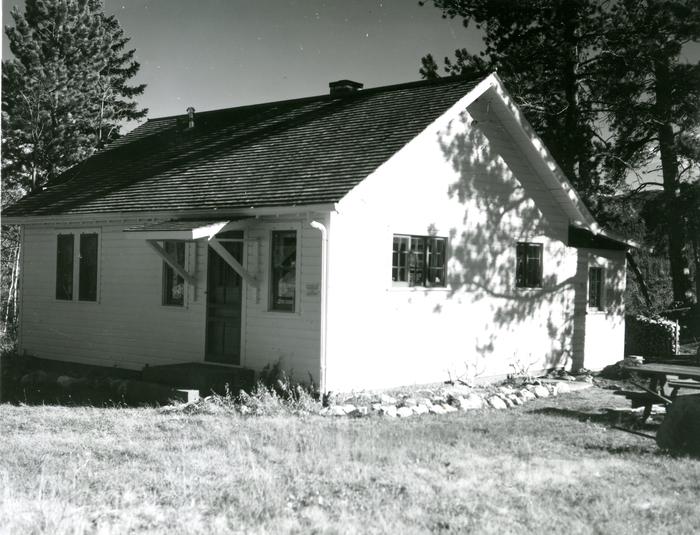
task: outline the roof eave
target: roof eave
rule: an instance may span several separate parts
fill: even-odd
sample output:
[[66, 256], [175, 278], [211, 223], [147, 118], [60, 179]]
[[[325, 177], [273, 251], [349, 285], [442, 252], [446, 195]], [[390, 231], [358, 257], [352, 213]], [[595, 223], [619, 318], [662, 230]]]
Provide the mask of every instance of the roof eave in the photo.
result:
[[642, 249], [641, 245], [634, 241], [623, 238], [607, 231], [600, 230], [595, 231], [588, 227], [574, 224], [570, 224], [568, 232], [568, 245], [573, 247], [614, 250], [626, 251], [632, 249]]
[[508, 92], [498, 74], [494, 72], [486, 79], [491, 81], [491, 86], [496, 90], [523, 133], [528, 137], [531, 148], [543, 162], [547, 168], [550, 176], [556, 180], [557, 186], [565, 194], [567, 206], [563, 207], [568, 213], [572, 208], [576, 216], [571, 218], [571, 220], [589, 227], [594, 233], [598, 233], [602, 230], [569, 180], [546, 146], [517, 105], [512, 95]]
[[94, 212], [38, 215], [2, 216], [2, 225], [47, 224], [73, 222], [95, 222], [147, 220], [158, 219], [164, 220], [173, 219], [190, 219], [194, 218], [223, 219], [230, 217], [280, 216], [284, 215], [331, 212], [337, 210], [337, 203], [320, 203], [322, 204], [296, 205], [287, 205], [222, 209], [186, 210], [151, 211], [107, 212]]

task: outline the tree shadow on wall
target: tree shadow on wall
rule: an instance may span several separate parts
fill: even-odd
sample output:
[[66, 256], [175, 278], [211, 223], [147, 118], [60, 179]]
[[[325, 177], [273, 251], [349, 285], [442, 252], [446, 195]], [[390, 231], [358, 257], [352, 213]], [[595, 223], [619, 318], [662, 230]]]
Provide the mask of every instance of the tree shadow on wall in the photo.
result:
[[[478, 101], [437, 135], [444, 156], [458, 176], [458, 180], [449, 186], [448, 194], [465, 208], [461, 226], [450, 229], [451, 252], [448, 265], [448, 298], [469, 301], [481, 311], [488, 310], [484, 323], [488, 328], [475, 335], [474, 348], [465, 348], [468, 357], [511, 359], [510, 366], [516, 371], [524, 371], [536, 362], [547, 368], [556, 368], [574, 364], [574, 342], [585, 328], [587, 262], [580, 261], [565, 246], [568, 241], [568, 219], [497, 117]], [[543, 242], [543, 276], [540, 288], [516, 288], [516, 242]], [[498, 340], [509, 331], [519, 333], [517, 356], [498, 354]], [[542, 343], [536, 346], [536, 352], [524, 359], [528, 352], [528, 335], [542, 337], [545, 332], [548, 339], [546, 354], [541, 355]]]

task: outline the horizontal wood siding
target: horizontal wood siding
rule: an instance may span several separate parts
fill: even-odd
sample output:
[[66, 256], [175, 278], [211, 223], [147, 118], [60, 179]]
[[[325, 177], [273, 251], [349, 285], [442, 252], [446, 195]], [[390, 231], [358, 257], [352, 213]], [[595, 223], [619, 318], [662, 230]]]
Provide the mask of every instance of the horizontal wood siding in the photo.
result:
[[[280, 361], [283, 366], [296, 380], [307, 381], [311, 377], [315, 383], [319, 383], [320, 359], [321, 263], [321, 233], [309, 225], [312, 220], [326, 221], [326, 215], [282, 222], [259, 223], [248, 231], [247, 261], [249, 270], [261, 281], [259, 289], [248, 288], [246, 299], [244, 365], [259, 371], [265, 366]], [[292, 229], [297, 230], [299, 254], [299, 278], [297, 311], [293, 312], [270, 311], [269, 303], [270, 255], [270, 233], [275, 230]]]
[[[554, 367], [571, 367], [574, 361], [575, 297], [585, 295], [586, 287], [578, 275], [578, 251], [566, 245], [569, 219], [500, 120], [479, 101], [467, 111], [431, 126], [344, 198], [331, 218], [329, 302], [328, 389], [335, 390], [431, 383], [459, 377], [475, 380]], [[391, 281], [392, 238], [394, 234], [436, 235], [448, 238], [448, 288], [396, 288]], [[523, 241], [543, 244], [543, 289], [528, 289], [515, 287], [516, 243]], [[480, 117], [475, 124], [470, 112]]]
[[[199, 279], [196, 287], [189, 287], [185, 307], [161, 306], [162, 262], [143, 240], [128, 238], [123, 231], [130, 223], [100, 226], [99, 303], [55, 300], [56, 230], [45, 226], [26, 226], [24, 232], [25, 239], [23, 285], [22, 350], [37, 357], [112, 367], [139, 369], [144, 366], [204, 360], [206, 303], [206, 280], [208, 252], [206, 241], [188, 244], [187, 267]], [[278, 360], [300, 380], [319, 380], [321, 253], [321, 234], [309, 226], [310, 218], [290, 220], [286, 223], [257, 221], [245, 230], [246, 268], [261, 281], [259, 287], [246, 286], [242, 325], [242, 365], [258, 370]], [[299, 231], [299, 307], [296, 313], [270, 312], [268, 304], [270, 233], [273, 228], [293, 228]], [[63, 233], [76, 230], [68, 225]]]
[[[104, 366], [138, 369], [144, 366], [201, 360], [203, 356], [204, 334], [204, 309], [201, 290], [191, 292], [185, 307], [162, 306], [162, 262], [142, 240], [127, 239], [122, 231], [129, 223], [100, 226], [100, 252], [98, 294], [99, 302], [61, 301], [55, 299], [56, 247], [56, 230], [47, 227], [25, 226], [23, 290], [22, 350], [39, 357]], [[193, 245], [189, 258], [190, 265], [196, 260], [196, 273], [200, 278], [205, 271], [203, 245]], [[67, 226], [59, 232], [78, 231], [80, 227]]]

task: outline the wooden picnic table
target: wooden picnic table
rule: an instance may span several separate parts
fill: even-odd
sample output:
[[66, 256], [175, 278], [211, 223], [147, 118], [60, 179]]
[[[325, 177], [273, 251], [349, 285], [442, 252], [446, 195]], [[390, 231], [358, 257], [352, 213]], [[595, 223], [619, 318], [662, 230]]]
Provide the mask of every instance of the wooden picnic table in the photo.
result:
[[[649, 380], [648, 388], [637, 384], [646, 392], [619, 391], [619, 394], [624, 395], [632, 401], [633, 407], [644, 406], [642, 421], [646, 420], [651, 412], [652, 405], [661, 403], [670, 404], [675, 398], [680, 388], [700, 390], [700, 366], [656, 362], [645, 364], [623, 364], [622, 369], [645, 378]], [[672, 389], [671, 395], [667, 397], [664, 388], [668, 384]], [[669, 381], [668, 377], [675, 377], [678, 379]]]
[[639, 364], [623, 364], [622, 368], [628, 371], [652, 378], [661, 379], [665, 380], [667, 376], [676, 376], [681, 379], [691, 379], [700, 380], [700, 366], [685, 365], [677, 364], [668, 364], [656, 362], [657, 363]]

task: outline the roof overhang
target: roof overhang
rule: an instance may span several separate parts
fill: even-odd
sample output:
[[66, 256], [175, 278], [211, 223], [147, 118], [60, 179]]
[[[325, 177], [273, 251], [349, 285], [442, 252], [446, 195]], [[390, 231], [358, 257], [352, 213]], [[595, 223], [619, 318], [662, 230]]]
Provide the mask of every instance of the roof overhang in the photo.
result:
[[527, 158], [535, 171], [544, 181], [545, 185], [570, 221], [568, 236], [569, 246], [625, 251], [643, 248], [640, 244], [616, 235], [601, 228], [547, 148], [541, 138], [537, 135], [496, 73], [492, 73], [483, 80], [457, 105], [463, 107], [467, 107], [481, 97], [487, 95], [495, 98], [489, 103], [494, 104], [492, 109], [499, 117]]
[[213, 209], [150, 211], [89, 212], [31, 215], [6, 215], [3, 211], [1, 219], [2, 225], [59, 225], [81, 223], [115, 223], [124, 222], [128, 224], [140, 220], [181, 221], [201, 221], [208, 222], [228, 220], [232, 221], [247, 217], [273, 217], [294, 216], [337, 211], [337, 203], [285, 205], [238, 208], [227, 211]]
[[243, 216], [237, 218], [210, 220], [174, 220], [155, 223], [150, 223], [124, 229], [128, 237], [134, 239], [165, 241], [193, 241], [206, 238], [210, 240], [224, 229], [228, 230], [241, 229], [246, 221], [251, 216]]
[[593, 229], [593, 233], [598, 233], [599, 227], [594, 218], [542, 140], [527, 120], [512, 95], [508, 92], [503, 83], [496, 73], [492, 73], [473, 89], [471, 97], [472, 102], [483, 96], [487, 97], [491, 108], [501, 121], [525, 156], [534, 170], [542, 180], [544, 184], [570, 221], [576, 222]]
[[570, 224], [568, 232], [568, 245], [573, 247], [584, 248], [612, 250], [626, 251], [630, 249], [638, 249], [642, 246], [636, 242], [622, 238], [606, 231], [598, 230], [596, 231], [586, 227]]

